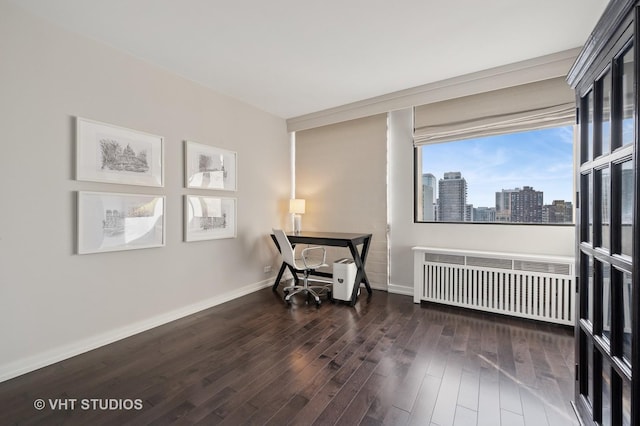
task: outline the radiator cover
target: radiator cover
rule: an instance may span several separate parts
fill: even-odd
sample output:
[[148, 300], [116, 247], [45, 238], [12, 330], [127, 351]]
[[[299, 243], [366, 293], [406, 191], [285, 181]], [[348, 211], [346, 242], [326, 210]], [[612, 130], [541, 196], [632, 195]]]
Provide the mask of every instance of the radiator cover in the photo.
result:
[[426, 247], [414, 247], [414, 302], [427, 301], [532, 319], [567, 325], [574, 325], [575, 315], [575, 260], [571, 257], [545, 256], [432, 248]]

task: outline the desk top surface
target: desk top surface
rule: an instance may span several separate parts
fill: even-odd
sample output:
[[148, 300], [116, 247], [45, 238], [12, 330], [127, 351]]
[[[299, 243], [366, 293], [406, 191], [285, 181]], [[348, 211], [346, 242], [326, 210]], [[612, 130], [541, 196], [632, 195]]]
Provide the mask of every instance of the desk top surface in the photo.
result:
[[287, 233], [287, 236], [290, 240], [295, 242], [296, 239], [303, 240], [303, 239], [334, 240], [363, 240], [369, 238], [371, 238], [372, 234], [358, 233], [327, 232], [320, 232], [302, 231], [297, 234], [291, 233]]

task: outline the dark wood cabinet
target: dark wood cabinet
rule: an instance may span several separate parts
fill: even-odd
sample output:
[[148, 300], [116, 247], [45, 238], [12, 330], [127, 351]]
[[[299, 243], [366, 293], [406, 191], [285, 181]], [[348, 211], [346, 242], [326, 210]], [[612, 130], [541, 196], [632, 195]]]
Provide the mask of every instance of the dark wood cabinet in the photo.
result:
[[576, 327], [576, 388], [575, 403], [578, 413], [585, 424], [618, 425], [640, 425], [640, 344], [637, 338], [640, 328], [640, 272], [638, 226], [638, 166], [636, 157], [638, 150], [638, 101], [640, 14], [639, 1], [612, 0], [608, 6], [568, 75], [568, 81], [576, 91], [579, 138], [577, 161], [577, 200], [576, 253], [578, 277], [578, 313]]

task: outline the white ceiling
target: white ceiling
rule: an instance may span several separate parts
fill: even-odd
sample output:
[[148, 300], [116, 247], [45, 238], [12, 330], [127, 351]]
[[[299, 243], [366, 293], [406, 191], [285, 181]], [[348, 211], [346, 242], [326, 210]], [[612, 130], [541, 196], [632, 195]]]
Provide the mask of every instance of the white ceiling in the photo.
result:
[[583, 45], [609, 0], [246, 0], [10, 0], [17, 5], [71, 30], [129, 53], [217, 91], [284, 118], [290, 118], [449, 78], [578, 47]]

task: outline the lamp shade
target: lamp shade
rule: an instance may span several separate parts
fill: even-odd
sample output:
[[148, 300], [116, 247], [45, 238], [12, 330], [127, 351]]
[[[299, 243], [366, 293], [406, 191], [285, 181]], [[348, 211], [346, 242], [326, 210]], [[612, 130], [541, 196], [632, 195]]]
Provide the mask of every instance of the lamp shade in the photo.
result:
[[303, 199], [290, 199], [289, 208], [289, 213], [296, 214], [304, 214], [305, 212], [305, 200]]

